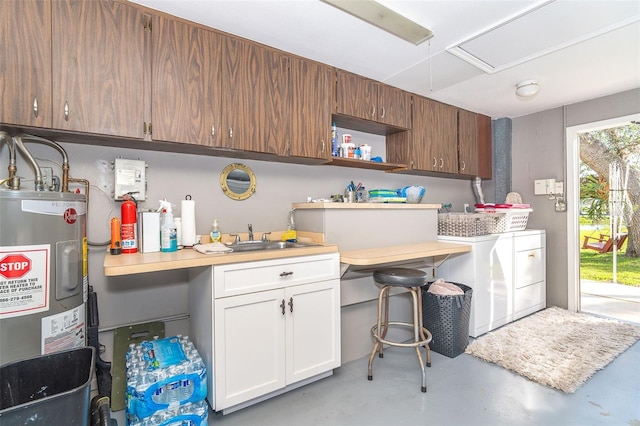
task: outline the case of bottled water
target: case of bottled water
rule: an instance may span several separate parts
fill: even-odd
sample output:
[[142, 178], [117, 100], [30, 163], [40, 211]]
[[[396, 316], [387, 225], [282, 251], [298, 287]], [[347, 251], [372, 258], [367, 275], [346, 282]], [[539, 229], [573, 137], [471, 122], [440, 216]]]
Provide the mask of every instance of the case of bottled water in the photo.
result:
[[207, 405], [204, 400], [207, 394], [206, 375], [206, 368], [197, 350], [187, 336], [177, 336], [153, 340], [130, 345], [126, 357], [127, 382], [126, 405], [128, 424], [138, 426], [156, 425], [207, 426]]

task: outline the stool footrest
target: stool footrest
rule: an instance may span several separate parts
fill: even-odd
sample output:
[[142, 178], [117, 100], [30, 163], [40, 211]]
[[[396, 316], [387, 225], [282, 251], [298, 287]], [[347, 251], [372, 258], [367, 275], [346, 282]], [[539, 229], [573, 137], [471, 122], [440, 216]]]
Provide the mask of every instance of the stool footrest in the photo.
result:
[[[422, 330], [426, 338], [425, 340], [413, 341], [414, 342], [405, 343], [387, 340], [381, 337], [377, 333], [377, 324], [371, 328], [371, 334], [378, 342], [392, 346], [409, 348], [413, 348], [428, 345], [432, 340], [432, 335], [426, 328], [422, 327]], [[395, 321], [391, 321], [385, 326], [400, 326], [409, 328], [413, 329], [415, 324], [404, 322]]]

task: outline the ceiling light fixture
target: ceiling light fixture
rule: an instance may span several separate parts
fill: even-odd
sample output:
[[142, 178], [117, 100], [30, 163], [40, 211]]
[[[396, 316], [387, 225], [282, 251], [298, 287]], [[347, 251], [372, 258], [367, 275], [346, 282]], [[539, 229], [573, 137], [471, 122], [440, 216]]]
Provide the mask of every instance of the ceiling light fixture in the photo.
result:
[[526, 80], [521, 82], [516, 85], [516, 94], [521, 97], [530, 97], [538, 93], [539, 89], [539, 83], [535, 80]]
[[433, 37], [433, 32], [426, 28], [388, 8], [375, 1], [369, 0], [322, 0], [322, 1], [335, 7], [396, 36], [402, 39], [417, 45]]

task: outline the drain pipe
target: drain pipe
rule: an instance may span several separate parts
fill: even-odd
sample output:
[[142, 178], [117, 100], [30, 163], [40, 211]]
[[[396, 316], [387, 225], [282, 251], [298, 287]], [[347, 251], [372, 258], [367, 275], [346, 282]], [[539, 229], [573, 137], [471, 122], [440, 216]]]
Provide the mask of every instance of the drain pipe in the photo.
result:
[[27, 141], [44, 144], [49, 146], [59, 151], [63, 158], [62, 169], [62, 183], [61, 192], [68, 192], [69, 174], [69, 165], [68, 156], [65, 149], [60, 145], [53, 141], [36, 136], [27, 134], [21, 134], [20, 137]]

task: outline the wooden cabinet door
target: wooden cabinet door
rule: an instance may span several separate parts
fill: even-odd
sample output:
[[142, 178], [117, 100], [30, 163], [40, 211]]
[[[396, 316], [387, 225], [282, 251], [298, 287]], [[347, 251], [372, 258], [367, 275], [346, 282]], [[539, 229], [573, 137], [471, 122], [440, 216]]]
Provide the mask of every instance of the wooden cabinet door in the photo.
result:
[[458, 109], [458, 172], [460, 175], [473, 176], [477, 176], [477, 163], [478, 159], [477, 138], [477, 114], [463, 109]]
[[357, 75], [340, 70], [337, 70], [337, 79], [336, 108], [336, 113], [368, 120], [376, 120], [376, 111], [378, 99], [377, 86], [374, 81]]
[[333, 69], [329, 66], [299, 57], [291, 57], [291, 136], [290, 147], [286, 155], [300, 157], [326, 159], [331, 158], [331, 114], [333, 78]]
[[219, 137], [220, 124], [220, 41], [222, 37], [213, 32], [176, 20], [158, 16], [153, 25], [152, 96], [152, 123], [153, 127], [152, 138], [158, 140], [206, 145], [213, 145], [213, 138]]
[[224, 48], [222, 52], [222, 130], [223, 134], [216, 142], [216, 146], [249, 151], [285, 155], [289, 142], [290, 98], [289, 71], [289, 57], [279, 52], [236, 38], [224, 37]]
[[285, 289], [285, 300], [287, 304], [286, 345], [286, 356], [287, 362], [286, 369], [287, 385], [339, 367], [341, 358], [340, 337], [340, 281], [336, 279], [292, 287]]
[[6, 1], [0, 1], [0, 102], [2, 112], [0, 123], [41, 127], [50, 127], [52, 118], [51, 83], [51, 2], [43, 0]]
[[378, 97], [377, 108], [377, 121], [386, 124], [406, 129], [411, 129], [411, 110], [410, 95], [406, 92], [394, 87], [383, 84], [377, 84]]
[[477, 140], [478, 162], [478, 167], [477, 176], [483, 179], [492, 179], [492, 126], [491, 117], [486, 116], [481, 114], [477, 114]]
[[284, 290], [279, 289], [218, 299], [215, 300], [214, 325], [214, 355], [215, 361], [214, 374], [216, 410], [227, 408], [285, 387], [285, 339], [286, 305], [284, 299]]
[[[437, 164], [434, 158], [432, 162], [431, 154], [431, 150], [428, 144], [428, 136], [430, 129], [430, 123], [429, 119], [431, 112], [431, 101], [429, 99], [419, 96], [413, 96], [412, 115], [412, 129], [409, 133], [408, 151], [407, 153], [409, 157], [403, 161], [413, 170], [434, 170], [433, 164]], [[392, 161], [400, 162], [401, 158], [396, 158]]]
[[458, 173], [457, 148], [457, 110], [455, 107], [435, 101], [430, 101], [430, 107], [428, 108], [427, 125], [427, 132], [425, 140], [429, 148], [429, 157], [432, 161], [430, 170], [445, 173]]
[[106, 0], [90, 1], [58, 0], [53, 2], [52, 41], [53, 63], [52, 69], [53, 81], [53, 127], [57, 129], [135, 138], [143, 138], [144, 104], [144, 45], [145, 41], [144, 16], [139, 9], [120, 2]]

